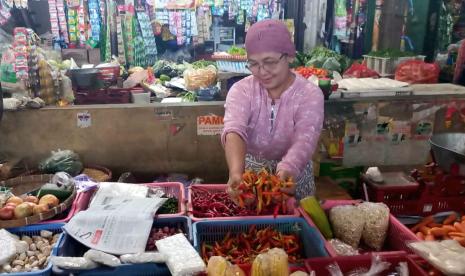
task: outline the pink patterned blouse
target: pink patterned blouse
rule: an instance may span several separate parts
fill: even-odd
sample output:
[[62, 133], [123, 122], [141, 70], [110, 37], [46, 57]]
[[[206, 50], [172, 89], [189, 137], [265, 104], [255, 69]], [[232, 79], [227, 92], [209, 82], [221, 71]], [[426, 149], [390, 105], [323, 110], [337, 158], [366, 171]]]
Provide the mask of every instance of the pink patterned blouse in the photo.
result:
[[322, 126], [324, 115], [324, 98], [320, 89], [299, 75], [296, 75], [296, 79], [290, 87], [281, 95], [280, 99], [272, 100], [266, 91], [253, 76], [247, 77], [233, 85], [228, 93], [225, 106], [224, 128], [221, 138], [224, 146], [227, 133], [234, 132], [241, 136], [246, 143], [248, 153], [254, 156], [268, 160], [278, 160], [277, 170], [285, 170], [291, 173], [295, 178], [299, 176], [309, 162], [317, 145]]

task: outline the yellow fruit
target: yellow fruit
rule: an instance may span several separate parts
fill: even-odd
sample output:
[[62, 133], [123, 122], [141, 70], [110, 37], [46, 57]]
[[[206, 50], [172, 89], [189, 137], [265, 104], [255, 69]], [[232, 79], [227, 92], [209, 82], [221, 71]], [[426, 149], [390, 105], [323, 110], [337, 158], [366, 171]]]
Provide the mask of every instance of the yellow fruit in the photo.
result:
[[207, 275], [210, 276], [224, 276], [227, 268], [229, 265], [226, 259], [222, 257], [218, 256], [211, 256], [208, 262], [207, 269]]

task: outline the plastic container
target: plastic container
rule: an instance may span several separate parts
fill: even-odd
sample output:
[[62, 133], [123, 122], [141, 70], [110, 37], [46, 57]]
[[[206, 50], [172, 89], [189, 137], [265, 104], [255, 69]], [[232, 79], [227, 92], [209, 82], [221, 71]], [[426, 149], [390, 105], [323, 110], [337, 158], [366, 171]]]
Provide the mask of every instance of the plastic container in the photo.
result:
[[[189, 187], [187, 207], [187, 212], [189, 216], [194, 222], [198, 221], [207, 220], [238, 220], [249, 219], [254, 220], [252, 219], [270, 218], [274, 218], [273, 215], [253, 216], [237, 216], [225, 217], [203, 218], [196, 217], [193, 215], [192, 194], [192, 189], [199, 188], [206, 190], [213, 193], [216, 192], [224, 192], [228, 189], [226, 184], [194, 184]], [[278, 215], [277, 218], [295, 218], [300, 217], [300, 213], [297, 208], [289, 209], [289, 215]]]
[[301, 243], [303, 247], [302, 255], [305, 259], [319, 257], [324, 257], [328, 256], [328, 252], [325, 250], [324, 241], [321, 235], [315, 227], [309, 225], [303, 218], [279, 218], [275, 219], [236, 220], [212, 221], [201, 221], [193, 223], [194, 246], [199, 253], [203, 242], [212, 243], [222, 240], [228, 232], [235, 234], [248, 231], [251, 226], [255, 225], [259, 230], [270, 226], [283, 234], [299, 234]]
[[363, 183], [367, 184], [367, 194], [365, 199], [368, 201], [383, 202], [393, 200], [401, 199], [405, 200], [415, 196], [418, 191], [419, 184], [408, 177], [405, 173], [401, 172], [386, 172], [381, 174], [384, 181], [381, 183], [377, 183], [369, 179], [366, 175], [362, 175], [361, 180], [362, 178]]
[[[144, 185], [150, 187], [160, 187], [166, 195], [170, 197], [174, 197], [178, 199], [178, 212], [174, 214], [157, 214], [156, 217], [161, 218], [166, 218], [177, 217], [182, 216], [186, 214], [186, 200], [184, 188], [183, 184], [178, 182], [158, 182], [154, 183], [150, 183], [138, 184], [139, 185]], [[96, 191], [96, 189], [91, 189], [93, 190], [88, 191], [85, 198], [80, 205], [80, 211], [87, 209], [90, 203], [92, 197]]]
[[[124, 264], [120, 266], [112, 268], [113, 267], [100, 267], [95, 269], [79, 271], [78, 275], [107, 275], [118, 276], [133, 275], [156, 276], [171, 275], [166, 265], [162, 264], [149, 263], [147, 264]], [[81, 257], [89, 249], [65, 233], [63, 239], [59, 246], [57, 254], [59, 256], [64, 256]], [[162, 227], [166, 226], [171, 227], [176, 227], [180, 226], [184, 228], [185, 232], [191, 241], [192, 236], [190, 219], [186, 217], [174, 217], [172, 218], [157, 218], [154, 220], [153, 227]], [[77, 273], [78, 271], [64, 270], [54, 267], [53, 272], [57, 275], [69, 275], [73, 273]]]
[[217, 60], [216, 63], [219, 70], [219, 71], [237, 73], [248, 74], [252, 73], [246, 68], [247, 63], [244, 61], [239, 61], [221, 60]]
[[105, 82], [106, 85], [116, 84], [117, 82], [117, 80], [120, 75], [120, 67], [118, 66], [110, 66], [106, 67], [97, 67], [98, 71], [99, 71], [98, 78], [99, 79]]
[[[465, 210], [465, 200], [462, 195], [450, 196], [444, 196], [437, 193], [434, 185], [420, 185], [416, 182], [408, 180], [398, 180], [398, 183], [404, 185], [392, 185], [374, 184], [365, 177], [362, 176], [362, 180], [364, 189], [365, 199], [371, 201], [385, 203], [390, 209], [391, 213], [397, 216], [403, 215], [412, 216], [426, 216], [441, 212]], [[447, 179], [445, 176], [441, 179]], [[449, 177], [448, 180], [453, 179]]]
[[363, 55], [364, 59], [368, 68], [376, 71], [381, 77], [385, 77], [394, 75], [397, 67], [400, 63], [410, 60], [420, 60], [424, 61], [425, 57], [420, 55], [418, 56], [404, 57], [394, 58], [374, 57], [376, 56]]
[[[57, 223], [55, 224], [51, 224], [33, 225], [8, 229], [9, 232], [15, 234], [19, 236], [26, 235], [31, 236], [40, 235], [40, 230], [47, 230], [53, 232], [54, 234], [58, 233], [62, 233], [62, 227], [65, 225], [61, 223]], [[52, 265], [50, 262], [45, 268], [34, 272], [10, 273], [6, 275], [23, 276], [46, 276], [52, 274]], [[56, 245], [52, 249], [51, 256], [57, 256], [58, 246], [63, 242], [64, 235], [62, 234], [58, 240]]]
[[[367, 270], [370, 268], [372, 260], [372, 254], [366, 255], [325, 258], [317, 258], [305, 260], [305, 264], [308, 271], [315, 271], [316, 275], [331, 275], [326, 268], [329, 264], [337, 263], [344, 275], [345, 275], [356, 269], [363, 268]], [[428, 275], [408, 256], [404, 253], [395, 253], [387, 255], [381, 255], [382, 260], [391, 263], [391, 265], [388, 272], [396, 271], [396, 268], [400, 262], [406, 262], [408, 266], [410, 276], [424, 276]], [[390, 275], [386, 272], [377, 275], [381, 276]]]
[[[411, 231], [396, 218], [390, 213], [389, 222], [389, 227], [384, 247], [380, 254], [384, 254], [399, 251], [403, 251], [413, 253], [411, 249], [406, 245], [410, 241], [416, 241], [419, 239]], [[327, 200], [320, 206], [326, 211], [324, 212], [328, 213], [330, 209], [336, 206], [356, 204], [362, 202], [355, 200]], [[326, 250], [330, 256], [334, 257], [338, 256], [332, 245], [324, 239], [323, 235], [319, 231], [320, 238], [324, 240]], [[300, 209], [300, 211], [307, 222], [313, 227], [317, 228], [315, 224], [312, 220], [307, 214], [304, 210]]]
[[174, 214], [161, 214], [157, 215], [157, 217], [162, 218], [166, 218], [182, 216], [186, 214], [186, 198], [185, 193], [184, 186], [182, 183], [178, 182], [161, 182], [157, 183], [148, 183], [142, 184], [149, 187], [158, 187], [162, 188], [165, 194], [170, 197], [174, 197], [178, 199], [178, 213]]
[[150, 102], [150, 92], [131, 92], [131, 97], [132, 103], [137, 104], [149, 104]]

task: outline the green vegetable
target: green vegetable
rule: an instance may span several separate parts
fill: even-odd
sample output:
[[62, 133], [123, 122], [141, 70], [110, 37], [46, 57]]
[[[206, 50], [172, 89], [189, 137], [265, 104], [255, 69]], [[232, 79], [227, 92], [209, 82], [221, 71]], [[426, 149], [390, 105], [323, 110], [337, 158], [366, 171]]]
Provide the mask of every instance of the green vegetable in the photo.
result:
[[415, 54], [411, 52], [406, 51], [406, 52], [401, 51], [396, 49], [386, 49], [384, 50], [376, 51], [372, 51], [367, 55], [370, 56], [376, 57], [391, 58], [406, 57], [415, 56]]
[[238, 47], [234, 46], [233, 46], [228, 50], [228, 54], [232, 55], [236, 55], [245, 56], [246, 54], [246, 50], [243, 48]]
[[174, 214], [178, 212], [178, 199], [173, 197], [169, 197], [165, 203], [158, 209], [158, 214]]
[[[308, 66], [313, 66], [318, 68], [322, 68], [330, 70], [337, 71], [341, 73], [343, 72], [351, 65], [352, 61], [347, 57], [336, 52], [321, 46], [317, 46], [309, 54], [310, 58], [306, 61], [305, 66], [310, 67]], [[331, 62], [327, 60], [331, 58]]]
[[162, 75], [161, 74], [159, 78], [160, 80], [160, 81], [164, 82], [169, 81], [172, 79], [168, 76], [163, 74]]
[[195, 69], [199, 69], [207, 67], [210, 65], [214, 65], [216, 69], [216, 62], [211, 61], [207, 61], [202, 59], [203, 60], [199, 60], [192, 63], [193, 68]]
[[197, 98], [197, 96], [195, 92], [187, 92], [183, 94], [182, 95], [182, 101], [185, 102], [195, 102]]
[[83, 169], [83, 165], [78, 155], [74, 152], [70, 150], [59, 150], [53, 153], [47, 158], [43, 160], [39, 163], [39, 170], [46, 173], [53, 174], [57, 172], [68, 172], [71, 176], [75, 176], [79, 174]]

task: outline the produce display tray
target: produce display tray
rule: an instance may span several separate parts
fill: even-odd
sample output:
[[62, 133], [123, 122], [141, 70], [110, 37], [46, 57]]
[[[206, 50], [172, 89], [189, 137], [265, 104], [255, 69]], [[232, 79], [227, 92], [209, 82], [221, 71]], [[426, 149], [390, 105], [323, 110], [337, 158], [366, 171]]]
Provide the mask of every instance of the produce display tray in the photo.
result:
[[[315, 258], [306, 260], [305, 264], [308, 271], [315, 271], [316, 275], [331, 275], [326, 268], [329, 264], [337, 263], [344, 275], [356, 269], [363, 268], [367, 270], [370, 268], [372, 260], [372, 254], [367, 254], [365, 255], [324, 258]], [[428, 275], [410, 257], [404, 253], [395, 253], [387, 255], [380, 255], [382, 260], [391, 263], [389, 270], [394, 272], [399, 263], [406, 262], [408, 266], [410, 276], [424, 276]], [[391, 274], [385, 273], [375, 274], [381, 276], [386, 276]]]
[[[411, 241], [417, 241], [418, 239], [413, 232], [412, 232], [397, 219], [394, 215], [390, 214], [389, 223], [389, 227], [384, 247], [380, 254], [393, 253], [391, 252], [403, 251], [413, 253], [409, 247], [408, 249], [407, 243]], [[360, 201], [354, 200], [326, 200], [321, 206], [325, 212], [329, 212], [330, 209], [336, 206], [346, 205], [350, 205], [360, 203]], [[330, 256], [334, 257], [338, 256], [334, 248], [329, 242], [325, 240], [322, 234], [318, 232], [320, 234], [320, 238], [324, 240], [325, 247]], [[304, 210], [300, 209], [300, 211], [307, 222], [313, 227], [317, 228], [315, 224], [310, 217]]]
[[[149, 183], [137, 184], [138, 185], [144, 185], [148, 187], [158, 187], [162, 189], [167, 196], [178, 198], [178, 212], [174, 214], [157, 214], [156, 217], [162, 218], [166, 218], [182, 216], [186, 214], [186, 201], [184, 185], [178, 182], [157, 182], [153, 183]], [[90, 191], [90, 197], [92, 197], [96, 190], [96, 189]], [[86, 210], [89, 205], [90, 201], [89, 199], [85, 208], [80, 210]]]
[[269, 226], [284, 234], [299, 234], [301, 243], [303, 250], [302, 254], [304, 258], [325, 257], [329, 255], [325, 249], [324, 241], [315, 226], [310, 226], [303, 218], [278, 218], [276, 219], [235, 220], [213, 221], [201, 221], [193, 223], [193, 228], [194, 246], [198, 252], [201, 252], [201, 245], [205, 242], [213, 243], [217, 241], [221, 241], [226, 236], [228, 232], [232, 234], [247, 232], [254, 224], [257, 229], [263, 229]]
[[[238, 216], [222, 217], [204, 218], [200, 218], [193, 215], [192, 194], [192, 189], [199, 188], [206, 190], [210, 192], [222, 192], [226, 191], [228, 186], [225, 184], [194, 184], [189, 187], [187, 208], [187, 212], [189, 216], [194, 222], [198, 221], [209, 220], [237, 220], [252, 219], [250, 220], [265, 218], [274, 218], [273, 215], [253, 216]], [[300, 213], [297, 208], [289, 209], [289, 215], [278, 215], [277, 218], [295, 218], [300, 217]]]
[[[112, 268], [103, 266], [95, 269], [89, 270], [73, 271], [75, 270], [66, 270], [55, 267], [53, 267], [53, 273], [56, 275], [69, 275], [73, 274], [78, 275], [104, 275], [123, 276], [127, 275], [162, 276], [166, 275], [167, 276], [172, 275], [165, 264], [145, 263], [147, 264], [124, 264], [120, 266]], [[61, 241], [57, 250], [57, 256], [80, 257], [89, 249], [65, 233], [62, 241]], [[183, 229], [188, 236], [190, 241], [192, 238], [192, 232], [191, 222], [188, 217], [174, 217], [170, 218], [155, 218], [152, 228], [158, 228], [167, 226], [170, 227], [177, 227], [178, 225], [182, 225]]]
[[[8, 229], [9, 233], [15, 234], [19, 236], [24, 235], [32, 236], [39, 235], [41, 230], [46, 230], [50, 231], [55, 234], [63, 232], [62, 227], [65, 225], [62, 223], [55, 223], [53, 224], [33, 225]], [[6, 275], [19, 276], [47, 276], [52, 274], [52, 264], [49, 262], [47, 266], [44, 269], [32, 272], [10, 273]], [[51, 256], [57, 256], [58, 246], [63, 240], [64, 237], [62, 233], [56, 244], [52, 249]]]

